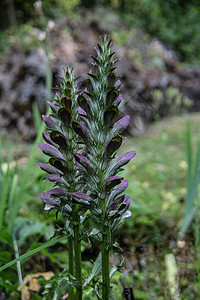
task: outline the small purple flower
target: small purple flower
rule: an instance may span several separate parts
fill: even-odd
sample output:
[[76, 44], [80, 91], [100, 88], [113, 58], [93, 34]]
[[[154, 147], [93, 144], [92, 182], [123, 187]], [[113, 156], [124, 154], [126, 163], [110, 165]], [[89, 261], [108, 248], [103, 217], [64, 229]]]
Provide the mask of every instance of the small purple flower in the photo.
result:
[[47, 102], [51, 108], [54, 113], [56, 113], [59, 107], [60, 106], [56, 105], [49, 101], [47, 101]]
[[43, 163], [39, 162], [35, 162], [40, 166], [40, 168], [48, 173], [55, 174], [53, 173], [63, 175], [63, 172], [56, 168], [50, 165]]
[[46, 133], [43, 133], [43, 138], [46, 142], [46, 143], [50, 144], [55, 147], [57, 147], [57, 146], [52, 140]]
[[82, 155], [77, 153], [73, 153], [74, 156], [76, 161], [84, 166], [84, 167], [87, 166], [91, 165], [91, 164], [90, 160], [86, 158], [86, 157]]
[[110, 177], [105, 181], [103, 185], [105, 190], [108, 192], [113, 188], [116, 186], [120, 184], [123, 179], [123, 177], [116, 176], [112, 176]]
[[83, 203], [89, 205], [90, 205], [90, 203], [92, 199], [91, 197], [81, 192], [74, 192], [70, 193], [67, 193], [72, 196], [76, 199], [78, 203]]
[[59, 127], [54, 121], [51, 117], [48, 117], [44, 115], [42, 115], [42, 118], [46, 125], [49, 130], [59, 130]]
[[48, 210], [52, 210], [50, 209], [55, 208], [59, 209], [61, 202], [62, 201], [58, 198], [54, 198], [50, 196], [52, 196], [52, 193], [53, 192], [49, 191], [45, 193], [39, 193], [38, 195], [43, 202], [45, 203], [45, 208], [43, 209]]
[[77, 135], [79, 135], [81, 138], [86, 139], [88, 134], [88, 130], [85, 126], [80, 123], [76, 122], [73, 122], [72, 124], [73, 128]]
[[124, 117], [119, 120], [114, 124], [113, 129], [114, 132], [120, 134], [128, 127], [130, 121], [130, 117], [128, 115]]
[[136, 154], [136, 151], [132, 151], [122, 154], [117, 158], [113, 161], [111, 163], [106, 172], [106, 176], [112, 176], [116, 174], [116, 172], [118, 172], [122, 166], [126, 165]]
[[115, 105], [119, 106], [120, 102], [121, 104], [122, 98], [122, 94], [119, 94], [119, 95], [115, 102]]
[[52, 157], [56, 157], [63, 158], [63, 155], [62, 154], [58, 149], [51, 145], [44, 143], [39, 143], [37, 144], [38, 146], [43, 152], [45, 154]]

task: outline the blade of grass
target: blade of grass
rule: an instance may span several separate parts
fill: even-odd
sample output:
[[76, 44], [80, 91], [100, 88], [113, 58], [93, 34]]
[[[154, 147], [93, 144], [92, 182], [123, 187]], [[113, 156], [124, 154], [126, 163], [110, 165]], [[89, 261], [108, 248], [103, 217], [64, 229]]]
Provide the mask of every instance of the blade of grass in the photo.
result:
[[0, 209], [0, 231], [2, 228], [4, 216], [4, 212], [6, 208], [6, 202], [8, 194], [9, 188], [9, 186], [10, 180], [9, 180], [12, 175], [11, 174], [10, 166], [11, 156], [10, 156], [7, 164], [7, 168], [4, 172], [2, 169], [2, 181], [3, 187], [1, 189]]
[[186, 188], [185, 209], [184, 216], [181, 228], [180, 237], [181, 235], [182, 238], [186, 231], [189, 227], [195, 215], [196, 210], [199, 208], [200, 204], [199, 202], [195, 204], [195, 199], [197, 196], [198, 192], [198, 188], [200, 181], [200, 140], [198, 141], [195, 160], [193, 160], [192, 149], [192, 145], [191, 130], [189, 121], [187, 123], [186, 132], [186, 136], [187, 158], [187, 163], [188, 165], [186, 177]]
[[9, 194], [8, 205], [8, 221], [9, 219], [8, 225], [8, 229], [9, 233], [11, 233], [13, 229], [14, 222], [18, 212], [18, 201], [16, 201], [15, 197], [17, 188], [18, 180], [18, 176], [19, 175], [15, 174], [12, 181], [10, 195]]
[[37, 103], [34, 103], [33, 106], [33, 115], [35, 127], [38, 133], [40, 130], [40, 129], [42, 122], [40, 111], [39, 111]]
[[[14, 250], [15, 252], [15, 256], [17, 260], [19, 257], [19, 251], [17, 241], [15, 235], [13, 234], [12, 238]], [[16, 264], [17, 268], [18, 277], [19, 283], [19, 285], [22, 284], [23, 279], [22, 275], [21, 264], [19, 260]]]
[[192, 170], [193, 168], [192, 151], [191, 133], [191, 129], [189, 120], [187, 121], [186, 130], [186, 150], [187, 166], [186, 185], [186, 196], [185, 203], [186, 201], [185, 210], [186, 214], [188, 210], [191, 202], [190, 197], [191, 197], [192, 183], [193, 174]]

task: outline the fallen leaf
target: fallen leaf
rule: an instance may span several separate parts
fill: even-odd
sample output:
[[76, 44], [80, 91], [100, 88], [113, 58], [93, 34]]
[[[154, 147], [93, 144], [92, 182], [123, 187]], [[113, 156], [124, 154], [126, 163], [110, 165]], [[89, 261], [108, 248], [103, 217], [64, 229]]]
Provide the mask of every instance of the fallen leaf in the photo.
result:
[[38, 283], [38, 279], [34, 278], [33, 277], [29, 285], [29, 290], [31, 290], [37, 292], [40, 290], [41, 286], [39, 282]]

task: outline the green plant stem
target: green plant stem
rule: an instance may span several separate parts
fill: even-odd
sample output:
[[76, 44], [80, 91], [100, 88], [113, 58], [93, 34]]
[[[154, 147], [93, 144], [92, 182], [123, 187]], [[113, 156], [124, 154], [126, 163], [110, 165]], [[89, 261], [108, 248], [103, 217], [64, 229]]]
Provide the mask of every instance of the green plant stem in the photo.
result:
[[[12, 236], [14, 250], [15, 252], [15, 256], [17, 260], [19, 257], [19, 251], [17, 241], [14, 234]], [[19, 284], [22, 284], [23, 279], [22, 278], [21, 262], [19, 261], [17, 261], [17, 269]]]
[[102, 299], [105, 300], [109, 300], [110, 281], [109, 272], [109, 252], [110, 234], [110, 229], [108, 226], [102, 225], [102, 236], [103, 240], [102, 249], [102, 279], [103, 283], [102, 294]]
[[76, 292], [76, 300], [81, 300], [82, 298], [82, 281], [81, 256], [81, 248], [80, 229], [80, 217], [76, 208], [74, 210], [74, 244], [75, 262], [75, 274], [77, 283]]
[[[73, 238], [71, 235], [68, 239], [68, 244], [69, 260], [69, 273], [72, 275], [74, 275], [74, 264], [73, 249]], [[69, 289], [69, 293], [68, 298], [69, 300], [73, 300], [74, 298], [73, 287], [70, 287]]]

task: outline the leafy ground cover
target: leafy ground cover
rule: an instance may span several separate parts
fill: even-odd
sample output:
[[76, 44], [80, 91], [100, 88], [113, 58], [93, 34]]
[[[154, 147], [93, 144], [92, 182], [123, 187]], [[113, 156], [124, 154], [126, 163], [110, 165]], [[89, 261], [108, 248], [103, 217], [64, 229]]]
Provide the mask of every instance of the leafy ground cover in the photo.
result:
[[[123, 288], [120, 283], [124, 271], [132, 268], [134, 282], [133, 291], [136, 299], [196, 299], [200, 296], [199, 273], [200, 267], [199, 253], [200, 245], [198, 231], [199, 225], [197, 220], [186, 233], [183, 241], [179, 242], [179, 234], [184, 210], [185, 186], [187, 165], [186, 160], [186, 148], [185, 135], [187, 118], [191, 119], [192, 139], [194, 147], [200, 135], [199, 114], [194, 114], [189, 116], [177, 117], [160, 121], [151, 126], [145, 134], [134, 138], [127, 139], [123, 150], [137, 150], [137, 155], [131, 164], [127, 166], [123, 174], [130, 181], [127, 193], [131, 198], [131, 205], [132, 217], [125, 221], [116, 233], [116, 240], [120, 245], [125, 256], [125, 264], [121, 273], [117, 272], [113, 278], [113, 299], [122, 299]], [[57, 229], [58, 232], [62, 221], [59, 217], [55, 219], [54, 214], [45, 215], [41, 201], [37, 195], [41, 190], [48, 190], [49, 185], [46, 181], [42, 181], [44, 174], [35, 163], [32, 163], [26, 179], [24, 188], [21, 197], [15, 197], [19, 202], [18, 210], [15, 216], [14, 225], [14, 234], [9, 234], [9, 215], [13, 208], [6, 204], [0, 239], [1, 248], [0, 257], [0, 265], [3, 265], [16, 257], [16, 252], [19, 256], [47, 242]], [[50, 278], [43, 272], [52, 272], [57, 275], [60, 271], [65, 272], [68, 262], [66, 244], [64, 240], [57, 244], [45, 249], [16, 265], [1, 272], [1, 289], [6, 295], [7, 299], [20, 299], [20, 292], [25, 296], [30, 293], [31, 299], [42, 299], [41, 293], [49, 288], [46, 279]], [[8, 150], [13, 148], [13, 142], [2, 138], [3, 165], [4, 170], [9, 167], [11, 171], [11, 180], [15, 174], [19, 177], [16, 187], [16, 192], [20, 187], [23, 175], [26, 170], [27, 154], [31, 150], [26, 145], [20, 144], [10, 159], [10, 167], [8, 161]], [[92, 250], [85, 241], [82, 246], [83, 257], [93, 259], [98, 251], [98, 245], [94, 245]], [[174, 279], [174, 285], [179, 290], [174, 292], [168, 280], [169, 274], [174, 267], [178, 272]], [[83, 267], [83, 273], [86, 277], [91, 264], [85, 263]], [[94, 299], [89, 288], [85, 293], [84, 299]], [[167, 263], [167, 254], [172, 254], [176, 261], [171, 260], [170, 268]], [[34, 274], [40, 272], [37, 279], [34, 275], [27, 280], [26, 275]], [[36, 159], [41, 159], [39, 151], [35, 153]]]

